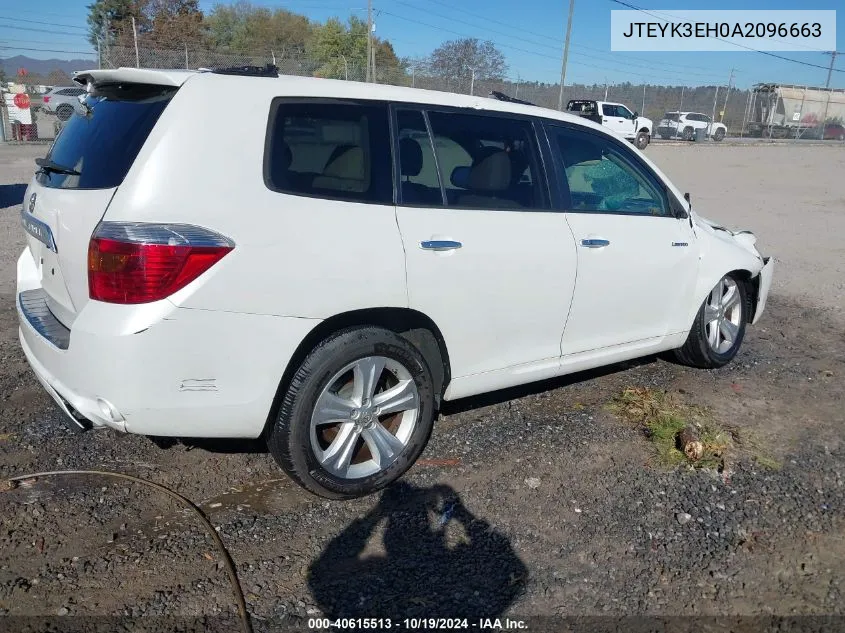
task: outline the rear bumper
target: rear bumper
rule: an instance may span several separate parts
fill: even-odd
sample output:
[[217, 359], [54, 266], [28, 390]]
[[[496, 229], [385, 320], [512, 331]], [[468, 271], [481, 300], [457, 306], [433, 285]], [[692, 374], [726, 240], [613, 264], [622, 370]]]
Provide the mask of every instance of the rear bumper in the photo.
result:
[[773, 274], [774, 260], [771, 256], [764, 259], [764, 265], [759, 274], [759, 286], [757, 294], [754, 316], [751, 324], [757, 324], [765, 309], [772, 282]]
[[315, 320], [180, 308], [167, 301], [137, 306], [121, 306], [89, 301], [77, 315], [68, 333], [65, 350], [33, 323], [19, 297], [40, 284], [30, 251], [26, 248], [18, 263], [18, 296], [19, 334], [24, 354], [42, 385], [77, 426], [107, 427], [138, 434], [190, 437], [258, 437], [262, 432], [283, 372], [296, 347], [319, 321]]

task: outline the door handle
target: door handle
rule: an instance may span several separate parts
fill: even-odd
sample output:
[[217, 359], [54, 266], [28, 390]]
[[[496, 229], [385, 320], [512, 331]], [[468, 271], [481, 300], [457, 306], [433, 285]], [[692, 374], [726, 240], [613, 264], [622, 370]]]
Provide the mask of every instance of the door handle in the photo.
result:
[[603, 239], [581, 239], [581, 246], [589, 248], [602, 248], [607, 246], [610, 244], [609, 240]]
[[444, 251], [458, 249], [462, 247], [462, 242], [451, 240], [428, 240], [420, 242], [420, 247], [425, 250]]

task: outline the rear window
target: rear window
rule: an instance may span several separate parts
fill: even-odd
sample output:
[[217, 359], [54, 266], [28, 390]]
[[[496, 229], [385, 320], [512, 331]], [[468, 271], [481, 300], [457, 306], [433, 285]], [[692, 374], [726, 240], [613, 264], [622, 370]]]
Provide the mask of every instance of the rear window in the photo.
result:
[[392, 166], [387, 105], [383, 103], [317, 102], [279, 100], [273, 102], [264, 171], [266, 186], [275, 191], [299, 195], [360, 202], [393, 204]]
[[37, 180], [46, 187], [69, 189], [106, 189], [120, 185], [162, 112], [175, 92], [175, 88], [137, 84], [114, 84], [97, 88], [96, 92], [85, 98], [85, 105], [76, 106], [74, 114], [62, 128], [46, 158], [53, 163], [79, 174], [63, 174], [50, 170], [40, 170]]

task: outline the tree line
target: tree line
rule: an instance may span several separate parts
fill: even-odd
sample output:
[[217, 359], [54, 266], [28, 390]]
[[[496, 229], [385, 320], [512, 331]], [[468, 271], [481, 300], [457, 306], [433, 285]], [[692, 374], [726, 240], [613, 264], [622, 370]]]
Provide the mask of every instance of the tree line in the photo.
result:
[[[320, 23], [286, 9], [257, 6], [243, 0], [230, 4], [217, 4], [208, 12], [202, 12], [198, 0], [96, 0], [88, 8], [89, 40], [94, 47], [134, 47], [134, 38], [143, 49], [210, 51], [220, 53], [273, 55], [283, 70], [286, 60], [309, 60], [308, 73], [321, 77], [362, 79], [367, 63], [367, 20], [353, 13], [345, 21], [335, 17]], [[509, 81], [505, 56], [492, 42], [466, 38], [444, 42], [428, 55], [417, 59], [399, 58], [390, 42], [373, 34], [377, 81], [481, 94], [499, 90], [548, 107], [557, 107], [559, 84]], [[716, 87], [646, 86], [643, 111], [643, 84], [624, 83], [609, 86], [609, 100], [622, 102], [646, 116], [657, 118], [665, 111], [683, 109], [712, 114]], [[588, 98], [603, 99], [605, 85], [567, 85], [563, 99]], [[739, 122], [745, 109], [744, 95], [733, 90], [724, 119]], [[721, 87], [715, 117], [720, 119], [725, 94]]]

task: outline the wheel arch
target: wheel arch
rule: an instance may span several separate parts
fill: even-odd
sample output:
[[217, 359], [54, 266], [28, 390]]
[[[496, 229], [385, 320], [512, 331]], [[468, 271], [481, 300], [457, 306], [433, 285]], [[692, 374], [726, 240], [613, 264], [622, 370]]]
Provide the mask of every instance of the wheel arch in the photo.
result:
[[694, 321], [702, 303], [719, 280], [726, 275], [732, 275], [743, 282], [750, 297], [751, 313], [747, 319], [748, 324], [753, 321], [759, 287], [760, 277], [759, 272], [755, 273], [747, 267], [739, 266], [738, 267], [711, 271], [701, 276], [696, 288], [694, 303], [687, 315], [686, 322], [691, 326]]
[[322, 321], [311, 330], [298, 345], [289, 360], [277, 388], [264, 428], [265, 433], [276, 417], [280, 405], [295, 372], [309, 353], [320, 341], [337, 332], [350, 327], [361, 326], [371, 326], [382, 327], [397, 333], [409, 340], [420, 352], [429, 364], [435, 389], [435, 405], [439, 408], [442, 395], [448, 385], [451, 378], [450, 360], [445, 340], [440, 330], [431, 318], [421, 312], [409, 308], [381, 307], [348, 311], [334, 315]]

